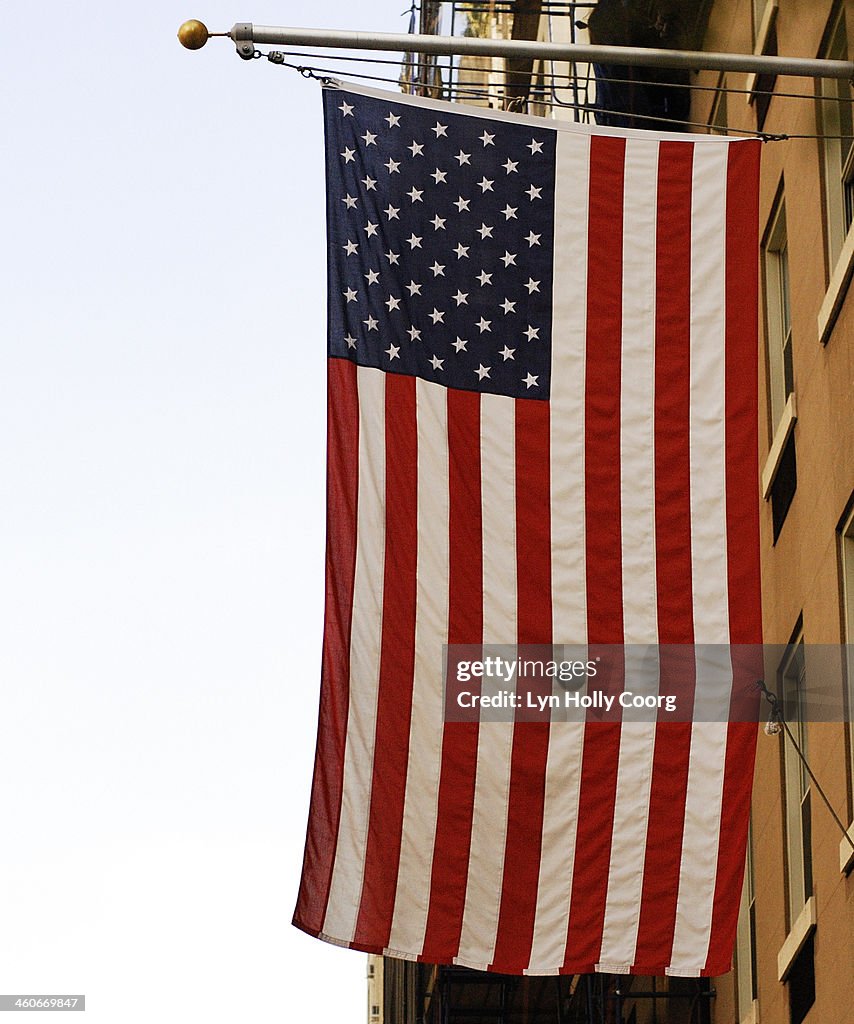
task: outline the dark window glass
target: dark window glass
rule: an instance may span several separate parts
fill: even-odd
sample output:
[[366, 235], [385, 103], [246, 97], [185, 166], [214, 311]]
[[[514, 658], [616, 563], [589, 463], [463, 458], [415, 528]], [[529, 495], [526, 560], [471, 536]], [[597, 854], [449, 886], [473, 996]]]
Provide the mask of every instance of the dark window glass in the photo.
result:
[[[756, 77], [755, 88], [756, 93], [755, 104], [757, 123], [757, 130], [762, 131], [776, 83], [776, 75], [761, 74]], [[777, 39], [776, 26], [770, 30], [763, 53], [765, 55], [777, 55]]]
[[771, 488], [771, 495], [774, 543], [776, 543], [795, 493], [797, 484], [794, 432], [792, 432], [787, 441], [782, 454], [776, 476]]
[[787, 980], [789, 994], [790, 1024], [801, 1024], [815, 1001], [814, 942], [814, 936], [811, 935], [794, 961]]
[[753, 1001], [758, 999], [758, 985], [757, 981], [758, 975], [756, 928], [755, 899], [750, 905], [749, 914], [750, 944], [751, 974], [751, 993]]

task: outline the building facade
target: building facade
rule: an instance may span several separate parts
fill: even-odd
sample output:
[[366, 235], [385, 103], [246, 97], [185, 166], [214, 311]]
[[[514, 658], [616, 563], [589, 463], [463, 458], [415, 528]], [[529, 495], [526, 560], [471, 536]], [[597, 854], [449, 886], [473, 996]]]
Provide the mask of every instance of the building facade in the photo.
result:
[[[789, 645], [779, 664], [766, 666], [766, 675], [786, 701], [786, 716], [813, 773], [810, 778], [786, 734], [758, 738], [750, 845], [734, 973], [716, 981], [715, 1020], [746, 1022], [854, 1021], [854, 849], [835, 819], [849, 827], [854, 817], [854, 734], [844, 721], [805, 721], [799, 712], [805, 695], [827, 685], [847, 688], [851, 720], [852, 666], [843, 650], [838, 668], [825, 664], [820, 645], [854, 644], [854, 519], [854, 294], [847, 294], [854, 261], [851, 87], [848, 82], [701, 73], [692, 104], [693, 119], [727, 130], [755, 130], [791, 138], [764, 146], [760, 190], [760, 465], [763, 625], [765, 643]], [[716, 0], [710, 9], [704, 49], [851, 60], [854, 49], [854, 5], [826, 0]]]

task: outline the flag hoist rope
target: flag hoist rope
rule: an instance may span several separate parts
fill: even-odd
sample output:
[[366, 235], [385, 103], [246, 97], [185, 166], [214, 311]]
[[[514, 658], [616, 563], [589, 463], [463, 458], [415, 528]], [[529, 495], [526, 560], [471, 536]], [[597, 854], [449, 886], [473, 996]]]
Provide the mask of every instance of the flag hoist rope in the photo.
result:
[[854, 80], [854, 65], [852, 61], [662, 49], [452, 36], [335, 31], [322, 29], [276, 27], [237, 23], [228, 32], [212, 33], [199, 21], [187, 21], [180, 27], [178, 37], [187, 49], [200, 49], [210, 36], [229, 38], [235, 43], [238, 55], [247, 60], [254, 56], [256, 44], [417, 53], [440, 55], [503, 57], [528, 57], [542, 60], [642, 67], [657, 67], [741, 72], [758, 74]]

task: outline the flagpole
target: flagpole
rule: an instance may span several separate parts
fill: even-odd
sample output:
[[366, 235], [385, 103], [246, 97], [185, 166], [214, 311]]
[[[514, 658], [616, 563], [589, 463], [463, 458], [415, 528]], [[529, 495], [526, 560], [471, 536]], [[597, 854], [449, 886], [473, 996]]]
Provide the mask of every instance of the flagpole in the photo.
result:
[[850, 61], [775, 56], [521, 40], [411, 34], [376, 33], [254, 25], [250, 23], [237, 23], [228, 32], [210, 33], [200, 21], [190, 21], [181, 26], [178, 35], [182, 45], [190, 49], [200, 49], [210, 36], [228, 37], [235, 43], [238, 55], [248, 60], [254, 56], [256, 45], [297, 46], [320, 48], [387, 51], [447, 55], [498, 57], [524, 57], [542, 60], [642, 67], [658, 67], [741, 72], [756, 74], [820, 78], [854, 79], [854, 62]]

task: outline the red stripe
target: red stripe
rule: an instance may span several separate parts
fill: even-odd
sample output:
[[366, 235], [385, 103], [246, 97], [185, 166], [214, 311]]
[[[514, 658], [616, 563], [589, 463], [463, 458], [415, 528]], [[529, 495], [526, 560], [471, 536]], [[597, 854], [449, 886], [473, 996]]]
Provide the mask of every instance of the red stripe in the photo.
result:
[[[492, 969], [516, 973], [529, 962], [533, 938], [542, 837], [546, 765], [549, 742], [549, 721], [525, 721], [525, 713], [517, 711], [513, 736], [502, 893]], [[517, 628], [519, 645], [552, 644], [550, 481], [550, 420], [548, 403], [520, 400], [516, 404], [516, 506]], [[520, 654], [548, 659], [553, 655], [550, 646], [540, 653], [526, 649]], [[551, 685], [539, 687], [532, 681], [531, 690], [551, 694]]]
[[[585, 407], [585, 486], [588, 637], [590, 644], [619, 644], [623, 642], [620, 447], [620, 379], [621, 357], [623, 214], [625, 139], [593, 136], [590, 148], [590, 170]], [[602, 938], [609, 869], [621, 727], [618, 723], [588, 722], [585, 729], [574, 870], [564, 970], [591, 971], [598, 958]]]
[[[762, 637], [759, 552], [759, 506], [755, 496], [758, 476], [758, 411], [757, 348], [758, 284], [757, 280], [759, 141], [731, 144], [728, 149], [726, 315], [726, 500], [730, 639], [732, 644], [760, 644]], [[723, 810], [710, 944], [705, 974], [720, 974], [729, 970], [737, 923], [738, 903], [744, 868], [757, 729], [755, 723], [731, 722], [728, 732], [727, 757], [722, 798]], [[752, 686], [749, 657], [735, 656], [736, 676], [734, 689]]]
[[329, 895], [339, 826], [349, 699], [349, 662], [356, 552], [356, 522], [358, 502], [358, 467], [359, 419], [356, 366], [345, 359], [328, 360], [328, 403], [326, 594], [319, 721], [310, 809], [300, 889], [293, 924], [315, 935], [322, 931]]
[[731, 643], [757, 644], [762, 642], [759, 551], [759, 504], [756, 498], [756, 482], [759, 478], [758, 455], [758, 360], [757, 349], [758, 289], [758, 186], [760, 142], [752, 140], [729, 145], [727, 213], [726, 334], [726, 456], [728, 579]]
[[655, 498], [658, 639], [661, 645], [690, 645], [683, 650], [661, 646], [661, 691], [679, 683], [679, 706], [688, 720], [658, 723], [653, 759], [646, 852], [635, 966], [661, 975], [670, 962], [676, 917], [691, 740], [691, 710], [694, 686], [692, 558], [691, 546], [690, 469], [690, 342], [692, 183], [693, 143], [662, 141], [659, 151], [656, 268], [655, 398]]
[[757, 732], [757, 725], [752, 722], [730, 722], [728, 728], [725, 770], [723, 783], [721, 828], [709, 950], [703, 974], [709, 976], [725, 974], [731, 969], [733, 952], [745, 865]]
[[[477, 722], [457, 723], [444, 725], [441, 769], [428, 917], [421, 960], [428, 963], [449, 962], [458, 952], [463, 916], [470, 850], [479, 727]], [[483, 634], [483, 571], [480, 442], [480, 397], [477, 393], [449, 390], [447, 407], [449, 460], [449, 600], [448, 643], [481, 645]]]
[[385, 378], [385, 486], [385, 544], [382, 629], [370, 811], [361, 902], [353, 943], [358, 948], [381, 952], [389, 943], [400, 854], [408, 757], [415, 651], [417, 540], [417, 455], [416, 378], [388, 373]]

